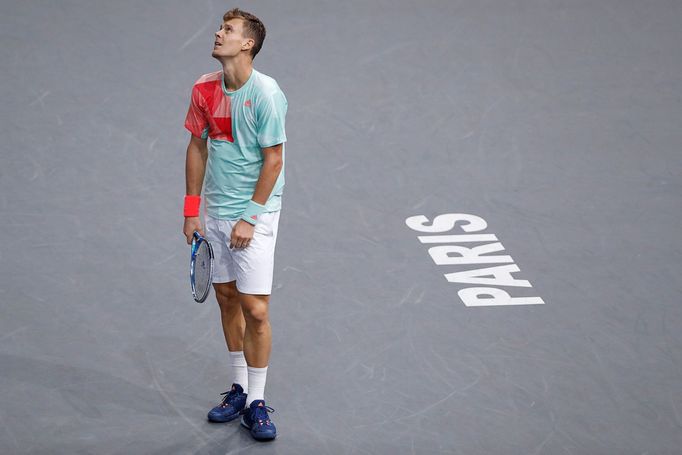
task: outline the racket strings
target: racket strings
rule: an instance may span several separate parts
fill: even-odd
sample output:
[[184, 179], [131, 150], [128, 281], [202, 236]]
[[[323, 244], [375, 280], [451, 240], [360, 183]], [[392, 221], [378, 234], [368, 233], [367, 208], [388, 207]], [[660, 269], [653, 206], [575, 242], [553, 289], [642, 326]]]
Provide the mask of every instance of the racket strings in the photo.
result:
[[199, 246], [195, 258], [195, 267], [194, 271], [195, 279], [195, 291], [198, 297], [202, 297], [206, 295], [209, 289], [211, 281], [211, 258], [208, 245], [203, 241]]

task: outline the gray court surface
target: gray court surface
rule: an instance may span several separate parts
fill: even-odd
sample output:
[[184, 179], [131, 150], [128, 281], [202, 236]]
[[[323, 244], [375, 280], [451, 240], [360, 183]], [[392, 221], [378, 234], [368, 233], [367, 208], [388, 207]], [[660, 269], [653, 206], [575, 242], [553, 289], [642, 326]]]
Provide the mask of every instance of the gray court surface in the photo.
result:
[[[681, 1], [488, 0], [480, 1], [263, 1], [232, 4], [213, 1], [28, 1], [3, 1], [0, 14], [2, 108], [0, 178], [0, 453], [76, 454], [480, 454], [665, 455], [682, 453], [682, 50]], [[254, 68], [276, 78], [288, 98], [286, 178], [271, 302], [273, 345], [265, 396], [280, 434], [272, 443], [256, 443], [239, 423], [209, 424], [205, 417], [232, 379], [214, 295], [204, 305], [193, 302], [187, 282], [189, 251], [181, 232], [185, 150], [190, 134], [182, 127], [192, 85], [199, 75], [220, 69], [210, 56], [214, 32], [226, 10], [238, 5], [265, 22], [269, 33]], [[406, 218], [450, 213], [476, 215], [488, 224], [479, 234], [494, 234], [518, 269], [513, 275], [533, 287], [495, 286], [513, 297], [539, 297], [544, 304], [466, 306], [458, 293], [472, 285], [447, 281], [445, 274], [505, 264], [437, 265], [418, 232], [407, 227]], [[446, 234], [464, 234], [460, 225]]]

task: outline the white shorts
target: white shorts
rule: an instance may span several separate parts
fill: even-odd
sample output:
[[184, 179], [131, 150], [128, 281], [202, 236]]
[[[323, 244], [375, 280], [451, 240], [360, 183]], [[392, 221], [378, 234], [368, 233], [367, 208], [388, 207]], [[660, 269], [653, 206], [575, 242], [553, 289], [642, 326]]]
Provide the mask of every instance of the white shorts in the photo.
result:
[[280, 211], [262, 213], [254, 230], [254, 236], [246, 248], [229, 248], [232, 228], [240, 220], [220, 220], [207, 215], [205, 219], [205, 236], [211, 244], [214, 254], [213, 283], [223, 283], [235, 281], [238, 291], [245, 294], [271, 295], [274, 264], [274, 254], [277, 236]]

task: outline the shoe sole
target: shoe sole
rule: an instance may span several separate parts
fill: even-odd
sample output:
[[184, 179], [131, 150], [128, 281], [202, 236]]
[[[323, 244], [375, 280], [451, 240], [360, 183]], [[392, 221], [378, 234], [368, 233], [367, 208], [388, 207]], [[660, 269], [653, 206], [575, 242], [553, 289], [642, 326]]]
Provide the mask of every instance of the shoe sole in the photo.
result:
[[[272, 440], [276, 438], [277, 434], [273, 435], [274, 436], [258, 437], [251, 434], [253, 438], [259, 441], [265, 441]], [[244, 416], [242, 416], [240, 420], [241, 426], [242, 426], [250, 431], [250, 427], [246, 424], [244, 420]]]
[[207, 421], [214, 423], [226, 423], [234, 420], [240, 416], [240, 415], [241, 414], [237, 413], [225, 419], [217, 419], [209, 417], [207, 417]]

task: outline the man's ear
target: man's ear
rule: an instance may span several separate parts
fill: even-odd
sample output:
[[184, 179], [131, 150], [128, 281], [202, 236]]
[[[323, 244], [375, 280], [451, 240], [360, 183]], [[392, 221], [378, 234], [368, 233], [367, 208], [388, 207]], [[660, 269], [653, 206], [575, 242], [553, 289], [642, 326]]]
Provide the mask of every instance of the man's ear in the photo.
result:
[[250, 38], [246, 40], [246, 41], [242, 46], [242, 50], [244, 50], [251, 49], [255, 44], [255, 40]]

